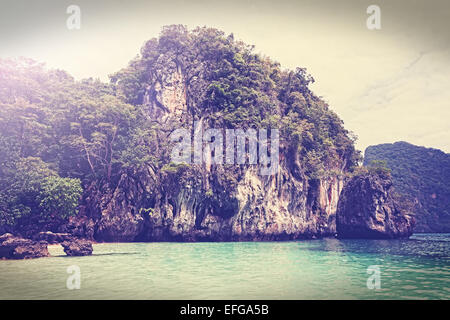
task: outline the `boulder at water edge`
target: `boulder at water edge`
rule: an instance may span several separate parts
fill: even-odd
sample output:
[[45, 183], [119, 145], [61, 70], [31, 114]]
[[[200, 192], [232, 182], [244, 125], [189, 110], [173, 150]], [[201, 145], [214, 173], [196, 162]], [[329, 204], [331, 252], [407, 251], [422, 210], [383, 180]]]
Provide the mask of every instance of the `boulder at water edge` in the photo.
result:
[[9, 233], [7, 233], [0, 236], [0, 259], [26, 259], [44, 257], [50, 256], [49, 255], [46, 241], [35, 241], [14, 236]]
[[412, 234], [412, 229], [414, 225], [414, 219], [406, 212], [401, 207], [400, 203], [395, 198], [390, 177], [382, 177], [375, 174], [368, 173], [352, 177], [344, 187], [339, 200], [338, 205], [336, 222], [337, 234], [339, 238], [357, 238], [380, 239], [407, 238]]
[[65, 241], [60, 244], [64, 247], [64, 252], [69, 256], [84, 256], [91, 255], [93, 251], [92, 243], [90, 241], [82, 239], [73, 239], [69, 241]]

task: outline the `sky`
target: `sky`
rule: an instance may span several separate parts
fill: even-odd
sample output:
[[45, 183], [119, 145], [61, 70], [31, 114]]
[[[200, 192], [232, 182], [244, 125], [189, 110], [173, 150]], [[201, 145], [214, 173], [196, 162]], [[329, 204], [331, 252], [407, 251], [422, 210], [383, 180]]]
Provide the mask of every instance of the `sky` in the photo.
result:
[[[0, 58], [25, 56], [46, 63], [49, 68], [64, 69], [78, 79], [92, 77], [108, 81], [108, 76], [124, 67], [137, 54], [145, 41], [157, 36], [164, 25], [183, 24], [191, 28], [198, 26], [214, 27], [233, 34], [237, 38], [255, 46], [255, 50], [281, 63], [282, 67], [292, 69], [298, 66], [306, 68], [316, 81], [311, 87], [316, 94], [322, 97], [343, 120], [346, 128], [358, 135], [357, 148], [363, 150], [369, 145], [402, 141], [450, 152], [450, 1], [446, 0], [341, 0], [280, 0], [276, 1], [234, 0], [165, 0], [129, 1], [109, 0], [33, 0], [0, 0]], [[381, 30], [368, 30], [366, 22], [370, 15], [367, 11], [368, 5], [378, 5], [381, 13]], [[65, 24], [70, 15], [66, 11], [70, 5], [78, 5], [81, 11], [80, 30], [69, 30]]]

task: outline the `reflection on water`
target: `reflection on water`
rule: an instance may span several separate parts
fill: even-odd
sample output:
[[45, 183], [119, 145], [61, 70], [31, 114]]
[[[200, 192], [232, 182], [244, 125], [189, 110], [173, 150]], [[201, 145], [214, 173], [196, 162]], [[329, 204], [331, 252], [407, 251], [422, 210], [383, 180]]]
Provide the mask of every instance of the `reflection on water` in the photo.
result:
[[[54, 257], [22, 261], [0, 261], [0, 299], [227, 299], [450, 299], [450, 234], [416, 234], [409, 240], [343, 240], [331, 239], [291, 242], [194, 243], [144, 243], [94, 244], [94, 255], [86, 257], [66, 257], [60, 246], [51, 246], [50, 251]], [[67, 266], [78, 265], [81, 271], [81, 290], [70, 290], [66, 289]], [[367, 267], [378, 265], [381, 271], [381, 290], [371, 290], [366, 287]]]

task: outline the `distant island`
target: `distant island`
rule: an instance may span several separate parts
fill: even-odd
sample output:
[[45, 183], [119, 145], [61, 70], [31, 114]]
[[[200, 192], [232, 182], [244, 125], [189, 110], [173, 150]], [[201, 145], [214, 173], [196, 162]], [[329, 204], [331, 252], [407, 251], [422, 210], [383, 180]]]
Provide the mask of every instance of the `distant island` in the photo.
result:
[[392, 172], [393, 183], [396, 189], [401, 193], [408, 196], [410, 200], [414, 202], [414, 214], [416, 222], [414, 232], [442, 232], [446, 233], [450, 232], [450, 154], [445, 153], [440, 150], [418, 146], [405, 142], [397, 142], [392, 144], [382, 144], [368, 147], [365, 151], [364, 165], [368, 165], [373, 161], [385, 161], [386, 165]]
[[[217, 29], [203, 27], [191, 30], [179, 25], [163, 27], [160, 37], [146, 41], [137, 57], [126, 67], [112, 75], [109, 83], [91, 79], [76, 81], [65, 71], [46, 69], [44, 65], [28, 59], [0, 60], [0, 232], [38, 240], [72, 237], [98, 241], [224, 241], [289, 240], [336, 236], [344, 238], [408, 238], [415, 221], [398, 200], [392, 184], [390, 173], [381, 166], [360, 167], [361, 156], [354, 146], [355, 136], [344, 128], [342, 120], [308, 87], [314, 80], [304, 69], [286, 70], [270, 58], [254, 53], [252, 47]], [[250, 129], [279, 130], [279, 162], [275, 174], [261, 175], [258, 170], [261, 163], [219, 164], [175, 163], [171, 157], [175, 143], [170, 137], [175, 130], [183, 128], [194, 134], [198, 123], [201, 128], [240, 129], [248, 133]], [[243, 146], [249, 149], [251, 138]], [[438, 220], [427, 225], [438, 225]]]

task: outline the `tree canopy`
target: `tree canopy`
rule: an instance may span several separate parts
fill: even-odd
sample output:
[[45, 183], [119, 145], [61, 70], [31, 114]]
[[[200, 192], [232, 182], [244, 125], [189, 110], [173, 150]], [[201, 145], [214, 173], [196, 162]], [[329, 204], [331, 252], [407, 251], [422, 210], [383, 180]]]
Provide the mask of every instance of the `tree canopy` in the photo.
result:
[[[339, 167], [346, 171], [353, 169], [360, 157], [354, 146], [354, 136], [343, 127], [343, 122], [320, 97], [314, 95], [308, 86], [315, 81], [302, 67], [292, 70], [282, 69], [279, 63], [254, 52], [254, 48], [216, 29], [203, 27], [190, 30], [181, 25], [165, 26], [159, 37], [146, 41], [139, 55], [121, 70], [111, 75], [110, 84], [94, 79], [76, 80], [65, 71], [48, 69], [42, 64], [29, 59], [0, 60], [0, 224], [17, 224], [34, 221], [46, 221], [49, 217], [63, 219], [76, 214], [78, 206], [94, 189], [101, 192], [116, 188], [123, 174], [135, 178], [137, 185], [144, 176], [163, 189], [163, 179], [196, 179], [198, 172], [170, 164], [167, 132], [169, 127], [187, 125], [202, 117], [211, 127], [230, 128], [279, 128], [282, 153], [291, 158], [311, 180], [332, 174], [331, 168]], [[149, 116], [146, 99], [155, 99], [155, 85], [162, 84], [175, 73], [182, 75], [187, 108], [184, 112], [182, 123], [162, 124]], [[146, 190], [150, 199], [152, 190]]]

